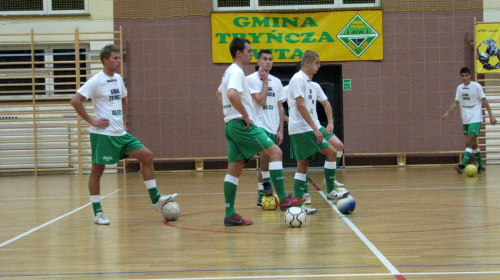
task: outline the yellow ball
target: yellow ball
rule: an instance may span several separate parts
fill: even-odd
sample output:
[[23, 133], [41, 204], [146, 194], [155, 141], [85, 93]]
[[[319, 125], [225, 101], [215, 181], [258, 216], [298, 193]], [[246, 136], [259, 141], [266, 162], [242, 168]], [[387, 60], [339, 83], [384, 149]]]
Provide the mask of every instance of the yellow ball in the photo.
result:
[[273, 193], [272, 195], [268, 196], [263, 196], [261, 200], [262, 207], [267, 210], [274, 210], [278, 207], [279, 203], [279, 199], [276, 194]]
[[473, 164], [470, 164], [466, 166], [464, 170], [465, 172], [469, 177], [473, 177], [473, 176], [477, 175], [477, 166]]

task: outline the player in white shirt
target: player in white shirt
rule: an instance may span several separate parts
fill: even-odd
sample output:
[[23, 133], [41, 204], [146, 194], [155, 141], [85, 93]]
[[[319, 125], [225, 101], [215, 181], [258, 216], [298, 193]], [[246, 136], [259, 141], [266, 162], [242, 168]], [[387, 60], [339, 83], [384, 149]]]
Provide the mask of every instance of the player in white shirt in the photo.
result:
[[270, 176], [280, 201], [280, 209], [284, 211], [290, 207], [302, 204], [305, 199], [295, 199], [285, 193], [284, 180], [282, 161], [282, 151], [267, 135], [264, 130], [254, 124], [255, 120], [254, 106], [246, 78], [243, 71], [243, 67], [250, 64], [253, 55], [250, 41], [244, 38], [237, 38], [232, 40], [229, 47], [233, 62], [224, 73], [221, 83], [216, 94], [218, 99], [222, 103], [225, 123], [225, 135], [228, 146], [228, 170], [224, 182], [225, 212], [224, 225], [231, 226], [252, 225], [252, 221], [243, 218], [235, 212], [235, 202], [238, 182], [245, 163], [257, 154], [270, 157], [269, 170]]
[[[253, 100], [255, 115], [255, 124], [265, 130], [267, 134], [278, 146], [283, 142], [283, 131], [284, 111], [282, 101], [287, 98], [284, 95], [282, 83], [278, 78], [269, 73], [273, 65], [273, 57], [271, 51], [267, 50], [262, 50], [258, 53], [257, 62], [259, 70], [251, 74], [246, 77]], [[261, 200], [264, 195], [271, 195], [273, 193], [269, 171], [261, 171], [268, 170], [270, 160], [268, 156], [260, 155], [260, 165], [261, 169], [258, 173], [258, 194], [257, 205], [262, 207]]]
[[[165, 203], [176, 200], [177, 194], [161, 196], [157, 189], [154, 174], [153, 153], [132, 135], [126, 131], [127, 95], [128, 93], [121, 76], [117, 73], [121, 67], [120, 47], [111, 44], [104, 47], [99, 54], [104, 67], [103, 71], [97, 74], [87, 81], [76, 93], [70, 102], [80, 117], [91, 125], [90, 132], [92, 155], [92, 166], [88, 186], [94, 213], [94, 223], [101, 225], [107, 225], [111, 223], [104, 214], [101, 206], [100, 189], [100, 180], [107, 164], [116, 164], [119, 160], [130, 156], [137, 159], [141, 162], [144, 182], [148, 190], [154, 209], [158, 212]], [[95, 117], [91, 117], [86, 111], [82, 102], [91, 98], [95, 113]]]
[[[306, 51], [303, 55], [301, 61], [301, 70], [294, 75], [290, 81], [288, 88], [289, 121], [288, 128], [291, 140], [291, 147], [297, 160], [297, 171], [295, 175], [294, 186], [295, 196], [299, 197], [303, 195], [305, 185], [307, 178], [307, 172], [309, 164], [309, 157], [313, 155], [318, 151], [326, 156], [324, 171], [327, 188], [327, 197], [337, 199], [347, 196], [350, 193], [344, 189], [336, 188], [334, 184], [335, 178], [337, 155], [336, 149], [323, 137], [333, 135], [333, 118], [330, 107], [330, 114], [327, 127], [323, 129], [315, 123], [315, 117], [317, 120], [316, 103], [318, 101], [329, 105], [327, 100], [320, 101], [318, 98], [318, 92], [310, 78], [317, 72], [320, 67], [320, 59], [318, 54], [313, 51]], [[319, 98], [324, 99], [326, 96]]]
[[442, 118], [446, 120], [450, 112], [458, 105], [460, 106], [461, 116], [463, 124], [463, 131], [466, 136], [466, 147], [462, 163], [455, 167], [458, 174], [462, 174], [465, 167], [472, 153], [478, 162], [478, 173], [484, 172], [485, 168], [481, 158], [480, 151], [477, 141], [477, 138], [480, 134], [480, 130], [483, 119], [482, 106], [484, 106], [488, 113], [491, 125], [495, 125], [497, 121], [493, 115], [490, 107], [483, 90], [480, 84], [471, 80], [470, 68], [465, 67], [460, 70], [461, 79], [463, 83], [458, 86], [456, 92], [455, 100], [450, 107], [445, 113]]

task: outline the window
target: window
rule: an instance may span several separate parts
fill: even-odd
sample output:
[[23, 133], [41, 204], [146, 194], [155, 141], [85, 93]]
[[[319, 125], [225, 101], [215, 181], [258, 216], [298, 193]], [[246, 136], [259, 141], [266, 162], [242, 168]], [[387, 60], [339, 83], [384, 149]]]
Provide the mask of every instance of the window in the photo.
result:
[[[31, 50], [14, 50], [8, 51], [0, 51], [0, 98], [7, 94], [16, 96], [29, 95], [32, 93], [31, 62]], [[35, 63], [44, 61], [43, 50], [35, 50]], [[35, 78], [35, 84], [40, 84], [44, 82], [44, 79], [40, 78]], [[44, 87], [40, 85], [36, 85], [34, 90], [39, 91], [44, 90]], [[35, 64], [35, 69], [43, 68], [44, 64]]]
[[[79, 59], [79, 70], [77, 68], [75, 50], [71, 49], [51, 47], [47, 46], [35, 50], [34, 61], [32, 64], [32, 56], [30, 50], [0, 50], [0, 98], [13, 97], [31, 97], [33, 93], [33, 86], [32, 73], [35, 73], [34, 83], [34, 88], [36, 96], [59, 96], [67, 94], [72, 95], [86, 80], [86, 58], [87, 54], [83, 48], [79, 50], [80, 54]], [[77, 84], [77, 78], [76, 71], [79, 71], [80, 77], [80, 83]]]
[[380, 0], [213, 0], [213, 7], [214, 11], [244, 11], [242, 10], [251, 11], [274, 10], [300, 10], [323, 9], [338, 9], [361, 8], [369, 8], [380, 7]]
[[0, 0], [0, 15], [37, 15], [60, 14], [79, 14], [88, 13], [88, 0], [28, 0], [30, 1], [22, 0]]

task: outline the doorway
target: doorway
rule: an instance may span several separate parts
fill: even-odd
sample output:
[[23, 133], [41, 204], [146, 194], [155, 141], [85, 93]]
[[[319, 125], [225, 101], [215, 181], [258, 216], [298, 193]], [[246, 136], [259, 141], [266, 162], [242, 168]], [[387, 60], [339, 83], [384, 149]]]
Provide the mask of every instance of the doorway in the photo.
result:
[[[344, 141], [343, 120], [343, 103], [342, 80], [342, 65], [338, 64], [322, 64], [322, 65], [317, 74], [313, 77], [313, 81], [317, 82], [320, 85], [327, 96], [334, 112], [334, 134], [342, 141]], [[298, 71], [295, 65], [274, 65], [270, 73], [280, 79], [285, 87], [289, 82], [292, 76]], [[285, 123], [284, 130], [284, 139], [283, 143], [280, 147], [283, 152], [283, 167], [296, 167], [296, 160], [290, 158], [290, 141], [287, 123]], [[318, 118], [323, 126], [327, 126], [327, 118], [322, 105], [318, 101], [317, 106]], [[323, 166], [325, 158], [322, 154], [318, 153], [310, 163], [311, 167]], [[286, 114], [288, 115], [288, 108], [286, 102], [284, 105]]]

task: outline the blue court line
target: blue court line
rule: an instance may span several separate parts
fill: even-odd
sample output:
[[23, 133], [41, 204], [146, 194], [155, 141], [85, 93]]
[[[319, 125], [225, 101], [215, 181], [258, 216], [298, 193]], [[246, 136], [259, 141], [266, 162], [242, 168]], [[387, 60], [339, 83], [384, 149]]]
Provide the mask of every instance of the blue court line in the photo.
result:
[[500, 263], [492, 263], [490, 264], [438, 264], [420, 265], [400, 265], [397, 267], [462, 267], [481, 266], [500, 266]]
[[290, 267], [274, 268], [258, 268], [236, 269], [223, 269], [201, 270], [177, 270], [155, 271], [139, 271], [117, 272], [100, 272], [78, 273], [65, 273], [45, 274], [7, 275], [0, 275], [0, 278], [13, 277], [40, 277], [63, 276], [80, 276], [103, 275], [113, 275], [138, 274], [161, 273], [187, 273], [210, 272], [231, 272], [254, 271], [280, 271], [303, 270], [335, 269], [358, 268], [364, 269], [365, 268], [380, 268], [383, 266], [335, 266], [331, 267], [305, 267], [299, 268], [295, 267], [291, 268]]

